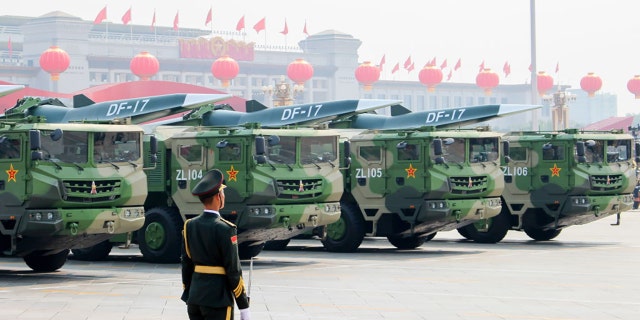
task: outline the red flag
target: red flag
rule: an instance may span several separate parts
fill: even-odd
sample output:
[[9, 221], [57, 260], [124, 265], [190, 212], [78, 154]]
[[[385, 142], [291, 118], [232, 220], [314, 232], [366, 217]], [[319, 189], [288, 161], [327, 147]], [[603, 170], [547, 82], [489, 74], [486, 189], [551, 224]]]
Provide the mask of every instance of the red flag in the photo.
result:
[[460, 68], [461, 66], [461, 58], [459, 58], [455, 66], [454, 65], [454, 70], [456, 70]]
[[245, 28], [245, 24], [244, 20], [245, 16], [243, 15], [238, 22], [236, 28], [237, 31], [240, 31]]
[[436, 64], [436, 57], [433, 58], [433, 59], [429, 61], [428, 65], [431, 66], [435, 66]]
[[479, 67], [479, 72], [482, 72], [485, 68], [485, 64], [484, 60], [483, 60]]
[[263, 30], [265, 30], [266, 26], [266, 17], [264, 17], [254, 25], [253, 29], [258, 33]]
[[412, 62], [407, 69], [408, 72], [410, 72], [414, 70], [414, 63]]
[[173, 30], [176, 30], [176, 32], [179, 28], [179, 11], [178, 11], [175, 16], [174, 18], [173, 25]]
[[124, 25], [127, 25], [131, 20], [131, 6], [124, 14], [121, 19]]
[[285, 21], [284, 28], [280, 33], [284, 35], [287, 35], [288, 33], [288, 26], [286, 20]]
[[206, 26], [210, 23], [212, 22], [212, 8], [210, 8], [210, 10], [208, 12], [205, 22], [205, 26]]
[[382, 71], [383, 70], [383, 66], [386, 62], [386, 54], [384, 54], [380, 61], [379, 66], [380, 71]]
[[503, 72], [505, 73], [505, 77], [508, 77], [510, 73], [510, 64], [506, 61], [503, 67]]
[[152, 31], [154, 30], [156, 22], [156, 13], [154, 8], [154, 12], [152, 20], [150, 27]]
[[555, 73], [558, 73], [559, 71], [559, 63], [558, 61], [555, 69]]
[[392, 74], [398, 71], [399, 69], [399, 61], [394, 67], [391, 72]]
[[407, 69], [408, 69], [412, 62], [411, 57], [412, 56], [409, 56], [404, 63], [404, 68]]
[[441, 69], [443, 69], [447, 67], [447, 59], [443, 59], [445, 60], [441, 63], [440, 68]]
[[451, 79], [452, 75], [452, 71], [451, 68], [447, 77], [447, 81], [449, 81]]
[[304, 25], [303, 32], [303, 33], [307, 35], [308, 37], [309, 35], [307, 28], [307, 25], [306, 20]]
[[99, 14], [95, 17], [93, 25], [99, 24], [104, 20], [107, 18], [107, 7], [106, 6], [98, 13]]

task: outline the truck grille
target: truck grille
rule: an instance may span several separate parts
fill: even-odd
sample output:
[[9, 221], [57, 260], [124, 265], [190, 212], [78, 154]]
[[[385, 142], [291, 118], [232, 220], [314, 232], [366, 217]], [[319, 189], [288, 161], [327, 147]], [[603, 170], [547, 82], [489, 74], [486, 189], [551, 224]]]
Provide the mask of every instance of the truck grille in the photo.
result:
[[591, 189], [597, 191], [610, 191], [618, 189], [622, 186], [623, 180], [623, 176], [619, 174], [614, 174], [610, 175], [590, 175], [591, 185]]
[[465, 176], [463, 177], [450, 177], [449, 182], [450, 180], [451, 192], [454, 194], [474, 194], [486, 192], [487, 188], [488, 180], [487, 176]]
[[322, 194], [323, 186], [323, 179], [305, 179], [299, 180], [277, 180], [277, 186], [279, 193], [277, 198], [284, 199], [305, 199], [318, 197]]
[[64, 180], [62, 183], [63, 200], [73, 202], [81, 202], [86, 203], [106, 201], [112, 201], [120, 198], [120, 190], [122, 186], [122, 180]]

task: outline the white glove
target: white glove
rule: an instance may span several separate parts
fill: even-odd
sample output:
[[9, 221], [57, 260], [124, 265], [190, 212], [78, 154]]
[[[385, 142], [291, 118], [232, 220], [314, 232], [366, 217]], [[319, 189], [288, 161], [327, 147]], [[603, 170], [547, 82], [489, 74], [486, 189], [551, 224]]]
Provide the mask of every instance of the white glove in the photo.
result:
[[243, 320], [249, 320], [251, 319], [250, 310], [251, 309], [247, 308], [245, 309], [241, 309], [240, 312], [240, 319]]

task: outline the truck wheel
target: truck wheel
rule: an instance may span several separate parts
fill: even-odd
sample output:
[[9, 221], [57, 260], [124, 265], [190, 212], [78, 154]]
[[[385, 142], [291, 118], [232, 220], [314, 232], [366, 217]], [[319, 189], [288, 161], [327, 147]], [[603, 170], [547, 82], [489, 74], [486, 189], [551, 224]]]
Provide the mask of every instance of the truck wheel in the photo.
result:
[[511, 227], [509, 216], [510, 214], [507, 209], [503, 209], [499, 215], [488, 219], [489, 226], [487, 231], [479, 231], [477, 227], [484, 227], [485, 221], [484, 219], [473, 224], [470, 224], [461, 228], [458, 228], [458, 232], [464, 237], [479, 243], [495, 243], [499, 242], [504, 238]]
[[284, 240], [273, 240], [266, 242], [265, 247], [264, 245], [264, 250], [278, 251], [282, 251], [286, 248], [290, 241], [290, 239], [286, 239]]
[[176, 209], [164, 207], [155, 207], [146, 212], [144, 225], [141, 229], [137, 231], [137, 238], [141, 252], [146, 261], [156, 263], [172, 263], [179, 262], [180, 258], [181, 242], [181, 235], [184, 221]]
[[422, 245], [425, 241], [425, 237], [422, 237], [415, 235], [407, 237], [402, 237], [394, 235], [392, 236], [387, 236], [388, 241], [398, 249], [414, 249]]
[[364, 222], [360, 212], [353, 204], [341, 204], [341, 214], [339, 220], [327, 226], [327, 231], [326, 236], [322, 241], [323, 246], [330, 252], [355, 252], [364, 239], [365, 232], [364, 227]]
[[248, 260], [252, 258], [257, 256], [262, 251], [265, 246], [265, 243], [264, 243], [257, 245], [252, 245], [250, 246], [248, 242], [243, 242], [245, 243], [241, 243], [238, 247], [239, 259], [242, 260]]
[[524, 230], [527, 235], [534, 240], [539, 241], [547, 241], [553, 239], [559, 235], [561, 233], [562, 229], [555, 229], [543, 230], [539, 228], [525, 227]]
[[49, 255], [43, 255], [44, 252], [40, 251], [36, 251], [31, 253], [27, 255], [23, 258], [26, 264], [32, 269], [37, 272], [52, 272], [57, 270], [62, 267], [65, 263], [69, 254], [69, 249], [66, 249], [58, 253]]
[[93, 246], [87, 248], [73, 249], [71, 251], [73, 254], [72, 258], [76, 260], [89, 261], [98, 261], [103, 260], [108, 256], [112, 249], [113, 245], [109, 240], [105, 240]]

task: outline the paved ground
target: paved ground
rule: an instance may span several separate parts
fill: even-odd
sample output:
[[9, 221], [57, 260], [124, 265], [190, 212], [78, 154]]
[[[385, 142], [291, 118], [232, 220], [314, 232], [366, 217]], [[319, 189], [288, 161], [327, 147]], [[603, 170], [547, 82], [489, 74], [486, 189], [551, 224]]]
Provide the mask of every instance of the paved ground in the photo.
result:
[[[500, 244], [485, 245], [462, 241], [457, 232], [441, 233], [417, 250], [397, 251], [384, 239], [367, 239], [358, 252], [351, 254], [337, 254], [324, 252], [319, 242], [312, 240], [295, 240], [286, 251], [264, 251], [254, 260], [251, 290], [253, 319], [285, 320], [292, 319], [514, 319], [537, 320], [602, 319], [639, 319], [640, 313], [640, 212], [627, 212], [622, 215], [622, 226], [610, 226], [616, 218], [608, 217], [587, 225], [568, 228], [553, 242], [532, 242], [524, 233], [510, 232]], [[105, 319], [187, 319], [185, 306], [178, 298], [182, 290], [178, 264], [150, 264], [142, 262], [138, 251], [116, 249], [108, 261], [98, 262], [69, 261], [60, 271], [48, 274], [32, 273], [20, 259], [0, 259], [0, 319]], [[249, 262], [243, 264], [248, 279]]]

